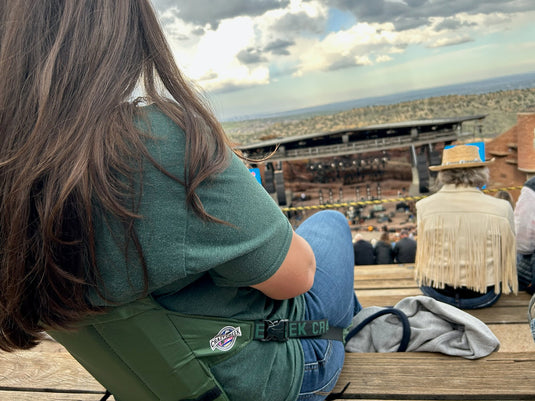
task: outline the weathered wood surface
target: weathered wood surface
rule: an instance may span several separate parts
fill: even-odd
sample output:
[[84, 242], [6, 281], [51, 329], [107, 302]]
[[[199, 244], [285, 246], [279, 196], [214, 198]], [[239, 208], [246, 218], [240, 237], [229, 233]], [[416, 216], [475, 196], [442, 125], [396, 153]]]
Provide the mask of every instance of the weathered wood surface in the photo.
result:
[[63, 347], [52, 340], [46, 340], [33, 350], [10, 353], [0, 352], [0, 400], [80, 400], [87, 401], [100, 400], [106, 391]]
[[[49, 401], [98, 401], [102, 399], [103, 394], [69, 393], [45, 392], [29, 391], [0, 391], [0, 401], [40, 401], [44, 400]], [[113, 400], [113, 397], [112, 397], [107, 400]]]
[[[502, 295], [497, 303], [489, 308], [466, 311], [486, 323], [501, 342], [499, 351], [479, 360], [468, 360], [463, 358], [429, 353], [348, 353], [342, 374], [333, 392], [338, 393], [349, 383], [345, 393], [332, 399], [409, 400], [535, 400], [535, 345], [527, 321], [527, 307], [530, 297], [526, 292], [516, 295]], [[355, 271], [355, 291], [362, 306], [392, 306], [407, 296], [422, 295], [413, 277], [414, 271], [413, 266], [383, 265], [379, 266], [356, 266]]]
[[0, 375], [0, 381], [2, 388], [38, 388], [42, 391], [53, 389], [64, 391], [76, 391], [83, 389], [88, 392], [103, 392], [102, 386], [95, 382], [88, 380], [88, 373], [66, 352], [56, 352], [38, 351], [28, 351], [18, 352], [14, 354], [0, 354], [0, 360], [2, 368]]
[[366, 398], [383, 400], [414, 399], [446, 399], [465, 400], [469, 399], [488, 400], [533, 400], [535, 396], [535, 358], [533, 353], [495, 353], [485, 358], [477, 360], [469, 360], [437, 354], [422, 353], [358, 354], [347, 354], [346, 362], [335, 391], [340, 391], [348, 382], [349, 385], [345, 393], [339, 398]]
[[[422, 294], [414, 279], [414, 269], [412, 265], [377, 265], [373, 266], [355, 266], [355, 290], [359, 300], [364, 307], [371, 306], [393, 306], [403, 298]], [[527, 322], [527, 306], [531, 296], [523, 291], [516, 295], [512, 294], [502, 295], [496, 304], [489, 308], [470, 310], [466, 311], [486, 323], [502, 343], [499, 352], [516, 352], [535, 351], [535, 346]], [[404, 284], [399, 286], [398, 281]], [[384, 276], [390, 279], [384, 280]], [[406, 284], [412, 282], [411, 286]]]
[[[527, 322], [527, 307], [530, 297], [523, 292], [518, 295], [503, 295], [495, 306], [486, 309], [467, 311], [486, 323], [501, 342], [500, 350], [485, 358], [475, 361], [438, 354], [422, 353], [399, 353], [347, 354], [345, 365], [335, 390], [336, 394], [349, 382], [348, 389], [337, 399], [388, 400], [472, 400], [535, 400], [535, 346]], [[62, 347], [51, 339], [43, 341], [35, 350], [12, 353], [0, 353], [0, 401], [74, 400], [87, 401], [99, 401], [106, 391]], [[413, 266], [393, 265], [376, 266], [357, 266], [355, 272], [355, 291], [363, 306], [385, 306], [394, 305], [404, 297], [422, 294], [413, 278]]]

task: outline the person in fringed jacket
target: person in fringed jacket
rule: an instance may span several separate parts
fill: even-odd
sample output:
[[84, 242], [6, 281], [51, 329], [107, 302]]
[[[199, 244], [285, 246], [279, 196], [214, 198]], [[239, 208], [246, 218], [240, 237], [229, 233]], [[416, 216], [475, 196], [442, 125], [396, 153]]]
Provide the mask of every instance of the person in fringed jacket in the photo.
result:
[[442, 188], [435, 194], [416, 202], [418, 235], [415, 276], [423, 293], [440, 301], [465, 309], [481, 308], [490, 306], [496, 302], [502, 293], [517, 292], [518, 284], [516, 269], [515, 234], [513, 210], [509, 202], [483, 193], [481, 189], [488, 183], [489, 175], [488, 165], [495, 160], [483, 161], [479, 155], [479, 147], [472, 145], [458, 145], [444, 150], [441, 165], [429, 167], [433, 171], [438, 171], [437, 179]]

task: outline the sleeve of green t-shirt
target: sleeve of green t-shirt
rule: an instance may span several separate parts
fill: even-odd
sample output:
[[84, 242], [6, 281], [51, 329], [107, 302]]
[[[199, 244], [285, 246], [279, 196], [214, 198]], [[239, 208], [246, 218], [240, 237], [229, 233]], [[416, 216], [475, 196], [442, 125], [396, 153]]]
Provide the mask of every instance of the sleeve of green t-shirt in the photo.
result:
[[186, 270], [191, 268], [195, 271], [208, 271], [217, 286], [248, 286], [262, 282], [269, 278], [278, 270], [288, 251], [292, 237], [292, 226], [271, 197], [252, 175], [241, 160], [233, 154], [229, 167], [221, 173], [201, 185], [197, 192], [207, 212], [229, 224], [207, 223], [189, 212], [186, 230]]

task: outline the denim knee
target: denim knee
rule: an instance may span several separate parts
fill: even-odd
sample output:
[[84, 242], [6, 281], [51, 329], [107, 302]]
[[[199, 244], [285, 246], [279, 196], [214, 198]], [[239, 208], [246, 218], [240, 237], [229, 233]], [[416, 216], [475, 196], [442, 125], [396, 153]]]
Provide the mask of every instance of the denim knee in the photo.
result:
[[334, 210], [325, 210], [318, 212], [318, 213], [322, 215], [327, 216], [337, 222], [346, 225], [349, 229], [349, 225], [347, 220], [345, 216], [341, 212]]

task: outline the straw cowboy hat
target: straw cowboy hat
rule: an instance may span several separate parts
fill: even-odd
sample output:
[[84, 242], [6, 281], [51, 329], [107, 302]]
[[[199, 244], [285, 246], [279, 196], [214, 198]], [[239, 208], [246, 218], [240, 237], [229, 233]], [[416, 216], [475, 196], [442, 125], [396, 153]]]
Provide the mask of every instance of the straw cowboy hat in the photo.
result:
[[439, 171], [448, 169], [465, 168], [469, 168], [485, 166], [495, 161], [494, 157], [487, 161], [481, 160], [478, 147], [473, 145], [457, 145], [453, 147], [444, 149], [442, 159], [442, 165], [431, 166], [428, 168], [432, 171]]

